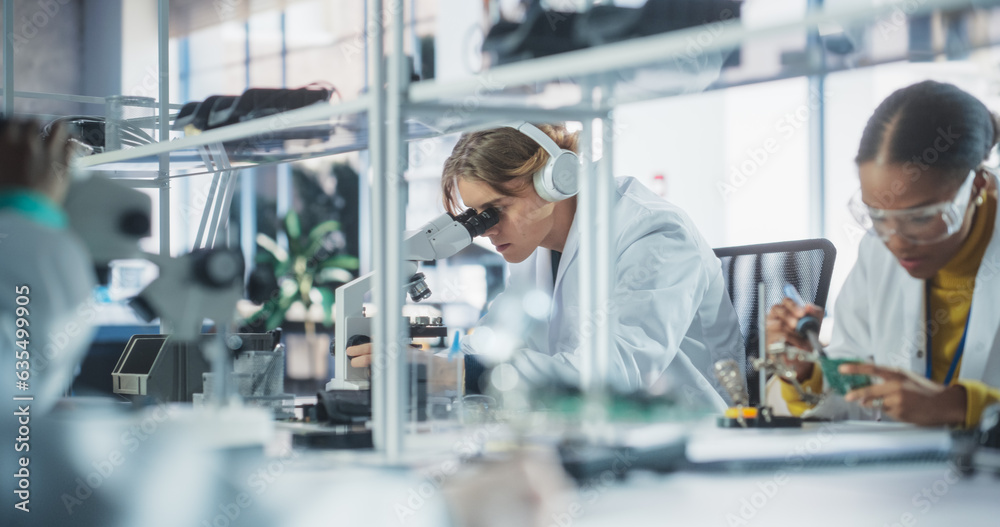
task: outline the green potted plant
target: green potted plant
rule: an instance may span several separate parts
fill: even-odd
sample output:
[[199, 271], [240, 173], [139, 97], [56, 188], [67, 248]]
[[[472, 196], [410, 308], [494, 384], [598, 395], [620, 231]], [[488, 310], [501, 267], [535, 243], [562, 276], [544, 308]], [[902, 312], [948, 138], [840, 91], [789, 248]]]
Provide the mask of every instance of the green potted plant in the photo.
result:
[[328, 326], [333, 324], [334, 290], [354, 278], [352, 272], [359, 268], [358, 258], [343, 252], [344, 242], [338, 221], [329, 220], [320, 222], [307, 232], [302, 231], [299, 215], [292, 210], [281, 222], [288, 241], [288, 250], [283, 249], [272, 237], [262, 233], [257, 235], [258, 250], [256, 260], [258, 269], [274, 277], [274, 288], [259, 310], [248, 319], [258, 322], [263, 321], [264, 329], [271, 330], [282, 325], [290, 308], [296, 303], [300, 304], [306, 314], [303, 321], [307, 343], [315, 342], [317, 320], [309, 315], [314, 304], [322, 305], [323, 320]]
[[[257, 196], [257, 251], [247, 288], [248, 298], [241, 306], [243, 331], [257, 332], [284, 327], [287, 354], [286, 375], [290, 380], [317, 380], [325, 375], [329, 349], [321, 325], [332, 326], [335, 288], [353, 279], [358, 267], [358, 200], [359, 174], [347, 163], [336, 163], [325, 172], [294, 165], [292, 169], [292, 189], [296, 195], [293, 212], [281, 217], [275, 215], [276, 201], [265, 196]], [[277, 242], [283, 233], [288, 245]], [[240, 224], [237, 216], [232, 223]]]

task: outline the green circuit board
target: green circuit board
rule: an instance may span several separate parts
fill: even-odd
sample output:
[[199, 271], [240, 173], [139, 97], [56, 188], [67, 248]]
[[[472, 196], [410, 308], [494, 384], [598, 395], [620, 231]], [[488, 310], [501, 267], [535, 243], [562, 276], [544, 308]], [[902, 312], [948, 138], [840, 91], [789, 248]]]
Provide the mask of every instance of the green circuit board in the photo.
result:
[[850, 375], [843, 374], [838, 371], [839, 365], [847, 363], [861, 363], [866, 361], [859, 359], [846, 358], [848, 359], [839, 359], [821, 358], [820, 361], [823, 373], [828, 385], [839, 394], [843, 395], [852, 390], [868, 386], [872, 383], [869, 375], [848, 374]]

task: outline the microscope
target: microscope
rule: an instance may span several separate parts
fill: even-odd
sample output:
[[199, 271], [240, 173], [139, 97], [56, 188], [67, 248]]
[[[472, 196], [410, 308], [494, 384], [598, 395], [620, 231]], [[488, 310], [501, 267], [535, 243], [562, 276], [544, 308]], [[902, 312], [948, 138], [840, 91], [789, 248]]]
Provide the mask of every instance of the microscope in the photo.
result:
[[[191, 393], [202, 391], [202, 374], [209, 366], [218, 373], [231, 370], [231, 355], [222, 340], [226, 328], [234, 319], [235, 307], [243, 292], [244, 263], [241, 252], [227, 248], [203, 248], [177, 257], [143, 252], [138, 245], [140, 239], [150, 235], [151, 219], [151, 199], [146, 195], [103, 176], [83, 176], [74, 181], [64, 205], [73, 229], [89, 250], [100, 282], [108, 283], [111, 262], [120, 259], [144, 259], [155, 264], [159, 269], [158, 277], [129, 302], [133, 310], [147, 322], [159, 317], [170, 340], [171, 352], [160, 354], [160, 347], [128, 347], [113, 371], [114, 392], [138, 397], [152, 395], [151, 373], [159, 364], [177, 374], [170, 383], [169, 400], [190, 400]], [[205, 319], [213, 320], [217, 329], [216, 337], [206, 341], [202, 333]], [[220, 375], [218, 398], [223, 401], [228, 390], [225, 384], [225, 375]]]
[[137, 242], [150, 234], [151, 200], [145, 194], [100, 176], [90, 176], [74, 182], [65, 204], [72, 227], [91, 253], [99, 281], [107, 284], [111, 261], [121, 259], [144, 259], [157, 265], [160, 274], [130, 304], [136, 312], [148, 321], [160, 316], [170, 327], [174, 337], [183, 340], [195, 340], [201, 337], [203, 320], [211, 319], [221, 328], [233, 320], [235, 306], [243, 291], [243, 259], [241, 253], [227, 248], [200, 249], [177, 257], [143, 252]]
[[[371, 417], [371, 384], [369, 368], [352, 366], [346, 350], [351, 346], [371, 342], [372, 318], [365, 315], [364, 297], [371, 289], [375, 272], [371, 272], [339, 287], [336, 292], [337, 317], [333, 343], [330, 347], [334, 358], [334, 376], [326, 385], [326, 390], [317, 394], [316, 419], [338, 425], [350, 425], [363, 423]], [[405, 274], [410, 276], [401, 294], [408, 294], [415, 303], [432, 296], [422, 273], [417, 272], [418, 263], [451, 257], [470, 245], [476, 236], [480, 236], [500, 221], [499, 211], [491, 208], [479, 213], [471, 208], [456, 216], [445, 213], [416, 230], [404, 232], [402, 247]], [[371, 448], [371, 430], [357, 432], [335, 432], [331, 438], [322, 437], [317, 440], [323, 434], [312, 434], [311, 438], [295, 439], [309, 445], [337, 448]], [[447, 329], [438, 318], [419, 317], [408, 321], [410, 338], [447, 336]], [[414, 409], [418, 419], [424, 419], [426, 396], [426, 366], [417, 364], [410, 391], [417, 394]]]
[[[471, 208], [456, 216], [446, 213], [429, 222], [419, 229], [405, 232], [402, 247], [405, 274], [412, 276], [405, 287], [411, 299], [416, 303], [432, 295], [422, 273], [417, 272], [419, 262], [448, 258], [470, 245], [475, 237], [480, 236], [500, 221], [498, 211], [492, 208], [478, 214]], [[364, 296], [371, 290], [374, 271], [338, 288], [335, 293], [337, 307], [334, 344], [332, 352], [335, 357], [335, 375], [326, 386], [326, 391], [341, 390], [370, 390], [368, 368], [352, 367], [345, 351], [350, 346], [370, 342], [371, 318], [366, 316], [363, 304]], [[411, 338], [420, 337], [446, 336], [446, 330], [439, 319], [428, 319], [420, 316], [417, 320], [409, 321]]]

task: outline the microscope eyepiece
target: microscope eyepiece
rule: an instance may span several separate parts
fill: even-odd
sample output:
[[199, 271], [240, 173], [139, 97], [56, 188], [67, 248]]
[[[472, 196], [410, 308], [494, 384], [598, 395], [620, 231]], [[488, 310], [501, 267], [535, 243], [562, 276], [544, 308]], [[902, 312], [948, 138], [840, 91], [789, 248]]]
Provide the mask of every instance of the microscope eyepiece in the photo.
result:
[[490, 208], [476, 215], [472, 209], [466, 211], [457, 217], [456, 220], [463, 224], [473, 238], [483, 235], [487, 230], [496, 225], [499, 221], [499, 211], [495, 208]]
[[449, 217], [450, 215], [454, 221], [464, 224], [466, 222], [470, 219], [476, 216], [476, 210], [470, 208], [457, 215], [457, 216], [449, 213]]

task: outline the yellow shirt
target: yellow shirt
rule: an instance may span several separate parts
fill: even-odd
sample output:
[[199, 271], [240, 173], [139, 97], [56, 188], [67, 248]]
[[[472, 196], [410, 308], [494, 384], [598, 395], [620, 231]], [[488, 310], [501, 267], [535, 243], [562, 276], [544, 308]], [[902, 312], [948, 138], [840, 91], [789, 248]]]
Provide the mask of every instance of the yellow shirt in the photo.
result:
[[[971, 305], [977, 271], [992, 236], [997, 209], [997, 196], [987, 192], [987, 198], [981, 208], [976, 214], [971, 232], [956, 255], [931, 279], [930, 302], [932, 318], [931, 330], [932, 340], [932, 381], [943, 383], [965, 330], [965, 326]], [[983, 409], [990, 404], [1000, 400], [1000, 388], [993, 388], [979, 381], [957, 380], [961, 364], [960, 360], [950, 383], [964, 386], [967, 394], [967, 408], [965, 426], [969, 427], [977, 425]], [[781, 393], [792, 415], [800, 415], [811, 406], [803, 402], [790, 384], [782, 382]], [[822, 376], [819, 368], [815, 367], [811, 376], [801, 383], [804, 389], [819, 393], [822, 389]]]

